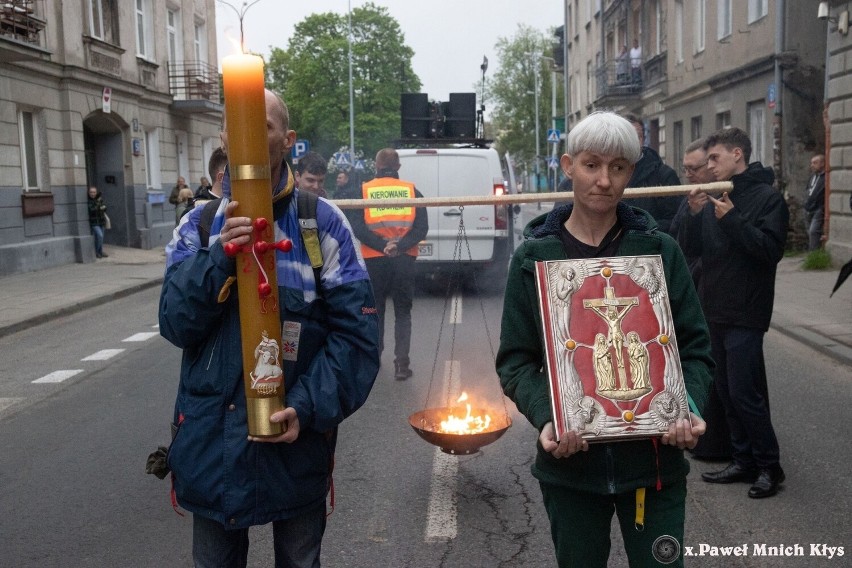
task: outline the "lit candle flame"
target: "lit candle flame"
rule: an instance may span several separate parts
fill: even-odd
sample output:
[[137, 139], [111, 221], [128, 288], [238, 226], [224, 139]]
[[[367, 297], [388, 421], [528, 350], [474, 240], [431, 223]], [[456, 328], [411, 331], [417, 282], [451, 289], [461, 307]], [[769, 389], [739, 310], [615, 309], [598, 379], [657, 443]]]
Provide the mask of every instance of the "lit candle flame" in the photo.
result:
[[[483, 432], [489, 429], [491, 422], [491, 417], [487, 414], [484, 416], [472, 416], [472, 404], [465, 404], [467, 414], [463, 417], [456, 417], [452, 412], [448, 415], [446, 420], [442, 420], [440, 424], [440, 432], [455, 434], [473, 434]], [[468, 396], [465, 391], [461, 395], [456, 402], [460, 403], [468, 400]]]

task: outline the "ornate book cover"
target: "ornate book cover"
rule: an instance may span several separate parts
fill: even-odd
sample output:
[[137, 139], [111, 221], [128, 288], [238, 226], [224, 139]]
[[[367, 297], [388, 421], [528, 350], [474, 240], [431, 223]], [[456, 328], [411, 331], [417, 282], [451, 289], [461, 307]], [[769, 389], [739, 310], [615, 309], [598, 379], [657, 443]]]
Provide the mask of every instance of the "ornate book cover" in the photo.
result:
[[536, 262], [536, 276], [556, 436], [573, 428], [590, 442], [662, 435], [673, 420], [688, 417], [688, 404], [661, 257], [649, 256], [599, 258]]

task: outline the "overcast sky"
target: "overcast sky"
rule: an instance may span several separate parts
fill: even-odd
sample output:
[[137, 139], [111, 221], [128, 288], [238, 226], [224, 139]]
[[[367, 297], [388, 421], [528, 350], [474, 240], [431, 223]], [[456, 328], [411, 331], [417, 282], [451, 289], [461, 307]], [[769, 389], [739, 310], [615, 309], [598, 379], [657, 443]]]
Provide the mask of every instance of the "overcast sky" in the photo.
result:
[[[521, 23], [542, 31], [561, 25], [564, 20], [563, 0], [374, 0], [374, 4], [387, 7], [390, 15], [397, 20], [405, 36], [405, 43], [414, 50], [412, 65], [423, 85], [422, 90], [433, 99], [447, 101], [451, 92], [479, 92], [483, 55], [490, 61], [486, 77], [499, 67], [494, 48], [498, 37], [513, 37]], [[271, 46], [286, 49], [296, 24], [312, 13], [333, 12], [346, 15], [350, 4], [349, 0], [261, 0], [246, 11], [244, 26], [247, 48], [252, 52], [268, 55]], [[235, 12], [217, 0], [216, 7], [219, 59], [235, 51], [233, 38], [239, 38], [239, 21]], [[351, 0], [352, 9], [367, 3], [360, 0]], [[242, 0], [228, 0], [232, 6], [242, 7]]]

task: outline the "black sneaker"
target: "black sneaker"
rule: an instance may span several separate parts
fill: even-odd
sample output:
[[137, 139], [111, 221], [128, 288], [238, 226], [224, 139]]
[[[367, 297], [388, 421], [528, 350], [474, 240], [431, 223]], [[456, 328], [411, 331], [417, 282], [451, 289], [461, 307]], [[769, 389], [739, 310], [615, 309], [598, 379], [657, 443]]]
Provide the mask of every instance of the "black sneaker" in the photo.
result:
[[409, 378], [413, 375], [413, 371], [409, 367], [408, 365], [395, 363], [395, 380], [405, 380]]

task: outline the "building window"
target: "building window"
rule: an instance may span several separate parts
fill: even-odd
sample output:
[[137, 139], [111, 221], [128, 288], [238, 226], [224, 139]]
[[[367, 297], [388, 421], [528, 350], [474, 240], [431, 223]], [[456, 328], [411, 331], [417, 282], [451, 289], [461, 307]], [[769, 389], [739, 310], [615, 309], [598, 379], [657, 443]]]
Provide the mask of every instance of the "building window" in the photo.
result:
[[159, 136], [159, 131], [155, 128], [145, 131], [145, 148], [146, 170], [146, 181], [148, 189], [158, 190], [162, 190], [161, 169], [160, 165]]
[[719, 130], [725, 128], [729, 128], [731, 125], [731, 115], [730, 111], [724, 111], [716, 114], [716, 129]]
[[655, 26], [656, 30], [655, 39], [655, 54], [661, 54], [663, 49], [663, 44], [662, 40], [664, 21], [662, 10], [663, 10], [661, 1], [657, 0], [655, 7]]
[[718, 0], [717, 11], [717, 39], [721, 40], [730, 36], [732, 32], [731, 0]]
[[593, 69], [591, 61], [587, 61], [586, 72], [586, 104], [591, 105], [594, 99], [593, 96], [593, 86], [594, 76]]
[[683, 41], [684, 35], [684, 21], [683, 0], [677, 0], [675, 3], [675, 34], [674, 43], [675, 59], [676, 63], [683, 63], [684, 59]]
[[115, 5], [115, 0], [88, 0], [89, 33], [93, 37], [118, 46], [117, 26], [115, 25], [117, 13], [117, 9]]
[[40, 188], [39, 177], [39, 152], [40, 148], [37, 124], [37, 116], [34, 112], [22, 110], [18, 114], [21, 159], [23, 187], [24, 191], [38, 191]]
[[702, 118], [700, 115], [691, 118], [690, 129], [691, 140], [696, 140], [702, 137]]
[[206, 26], [202, 23], [196, 23], [194, 30], [194, 42], [195, 58], [198, 63], [207, 63], [207, 55]]
[[749, 136], [752, 144], [752, 152], [750, 160], [752, 162], [758, 161], [765, 164], [764, 146], [765, 134], [765, 101], [761, 100], [755, 102], [749, 103], [747, 111]]
[[136, 32], [137, 56], [150, 60], [154, 60], [152, 33], [152, 13], [150, 0], [136, 0], [136, 9], [135, 13], [136, 21]]
[[673, 123], [672, 138], [674, 164], [682, 164], [684, 146], [683, 127], [683, 121], [677, 121]]
[[178, 63], [183, 59], [182, 50], [182, 40], [180, 16], [179, 10], [167, 9], [166, 16], [166, 24], [168, 56], [171, 63]]
[[764, 17], [768, 14], [768, 0], [748, 0], [748, 23], [751, 24]]
[[706, 0], [697, 0], [696, 4], [695, 17], [694, 43], [695, 53], [703, 52], [705, 48], [705, 39], [706, 27], [705, 23], [706, 7]]

